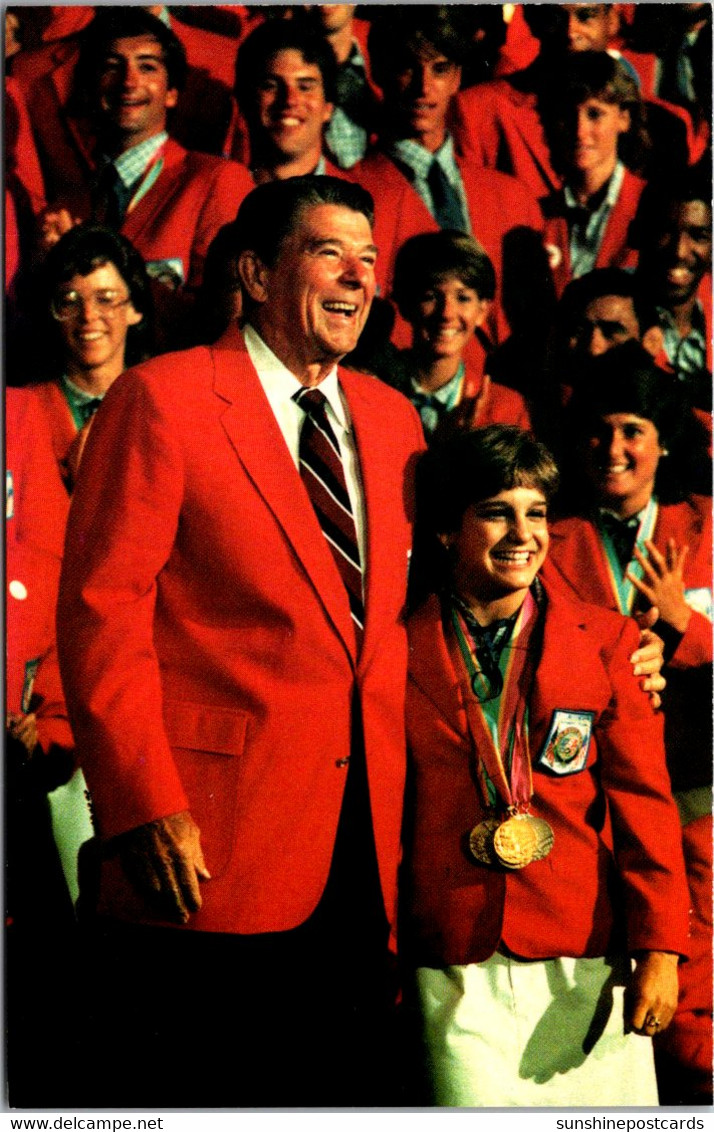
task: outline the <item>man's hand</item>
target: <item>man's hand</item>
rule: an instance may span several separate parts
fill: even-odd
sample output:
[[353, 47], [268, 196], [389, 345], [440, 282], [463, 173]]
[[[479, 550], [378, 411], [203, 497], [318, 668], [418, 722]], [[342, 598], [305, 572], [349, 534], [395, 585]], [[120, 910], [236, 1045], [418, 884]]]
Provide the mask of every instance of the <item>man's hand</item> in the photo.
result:
[[28, 758], [32, 757], [38, 745], [37, 721], [35, 713], [12, 712], [6, 715], [6, 725], [9, 736], [21, 743], [25, 750]]
[[41, 252], [46, 252], [68, 231], [80, 222], [80, 218], [72, 216], [66, 208], [62, 207], [46, 208], [38, 219], [38, 245]]
[[678, 1002], [678, 955], [660, 951], [645, 951], [635, 961], [635, 969], [628, 984], [625, 1026], [644, 1036], [653, 1037], [665, 1030], [673, 1017]]
[[629, 657], [633, 667], [634, 676], [645, 677], [639, 683], [643, 691], [649, 693], [653, 709], [657, 710], [661, 705], [660, 693], [666, 686], [666, 681], [661, 672], [663, 664], [663, 642], [648, 626], [657, 620], [658, 610], [654, 608], [643, 615], [635, 615], [641, 631], [639, 648]]
[[199, 879], [211, 879], [205, 864], [200, 843], [200, 831], [187, 810], [146, 824], [121, 835], [116, 841], [126, 873], [142, 895], [148, 898], [163, 918], [186, 924], [191, 913], [196, 911], [203, 905], [199, 889]]

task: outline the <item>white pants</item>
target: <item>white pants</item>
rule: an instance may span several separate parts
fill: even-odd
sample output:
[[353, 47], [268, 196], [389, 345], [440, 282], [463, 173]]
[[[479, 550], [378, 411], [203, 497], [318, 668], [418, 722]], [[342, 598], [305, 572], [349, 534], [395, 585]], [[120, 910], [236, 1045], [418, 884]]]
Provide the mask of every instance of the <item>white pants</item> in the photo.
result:
[[420, 968], [415, 973], [417, 998], [420, 1007], [428, 1077], [434, 1105], [459, 1107], [614, 1106], [656, 1106], [658, 1102], [651, 1040], [633, 1033], [623, 1034], [623, 995], [631, 964], [626, 959], [568, 958], [531, 962], [519, 961], [497, 953], [485, 962], [442, 969]]

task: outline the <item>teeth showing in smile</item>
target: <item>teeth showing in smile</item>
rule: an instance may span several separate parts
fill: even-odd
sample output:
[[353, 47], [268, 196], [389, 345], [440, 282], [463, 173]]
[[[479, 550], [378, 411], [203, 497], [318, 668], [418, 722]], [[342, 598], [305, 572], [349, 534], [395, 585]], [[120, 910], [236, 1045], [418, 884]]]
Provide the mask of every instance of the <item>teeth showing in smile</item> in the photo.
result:
[[531, 555], [531, 551], [501, 551], [499, 552], [494, 552], [492, 556], [496, 560], [512, 564], [525, 565], [529, 562]]
[[608, 474], [613, 475], [617, 475], [622, 474], [627, 471], [629, 466], [625, 463], [619, 463], [610, 465], [605, 469]]
[[357, 310], [357, 306], [356, 305], [338, 301], [327, 301], [323, 303], [323, 309], [331, 312], [349, 315], [355, 314]]
[[80, 334], [79, 336], [82, 341], [94, 341], [99, 339], [103, 336], [102, 332], [96, 331], [98, 332], [89, 332]]

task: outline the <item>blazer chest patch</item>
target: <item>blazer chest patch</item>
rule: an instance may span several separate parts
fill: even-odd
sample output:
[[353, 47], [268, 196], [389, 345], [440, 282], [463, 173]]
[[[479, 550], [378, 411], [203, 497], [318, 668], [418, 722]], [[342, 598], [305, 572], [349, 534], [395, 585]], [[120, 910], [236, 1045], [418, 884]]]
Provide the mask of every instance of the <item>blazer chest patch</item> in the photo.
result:
[[540, 767], [560, 776], [571, 775], [583, 770], [586, 764], [592, 735], [594, 711], [575, 711], [564, 709], [555, 709], [553, 714], [546, 742], [537, 762]]

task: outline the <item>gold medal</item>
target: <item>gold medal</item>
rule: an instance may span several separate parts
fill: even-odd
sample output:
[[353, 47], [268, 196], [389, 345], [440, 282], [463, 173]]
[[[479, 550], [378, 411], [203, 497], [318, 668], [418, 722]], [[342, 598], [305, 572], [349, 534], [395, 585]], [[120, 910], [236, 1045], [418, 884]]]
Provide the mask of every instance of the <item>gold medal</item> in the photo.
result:
[[527, 820], [533, 825], [536, 836], [536, 846], [533, 858], [534, 861], [540, 860], [547, 856], [551, 850], [554, 843], [554, 833], [548, 822], [541, 818], [535, 817], [526, 814]]
[[493, 847], [494, 833], [499, 827], [500, 823], [496, 818], [484, 820], [474, 827], [469, 836], [469, 844], [470, 852], [477, 861], [489, 865], [497, 864], [498, 860]]
[[493, 847], [496, 855], [501, 864], [509, 868], [518, 869], [526, 866], [533, 860], [537, 846], [537, 836], [533, 823], [524, 815], [517, 814], [503, 822], [494, 833]]

